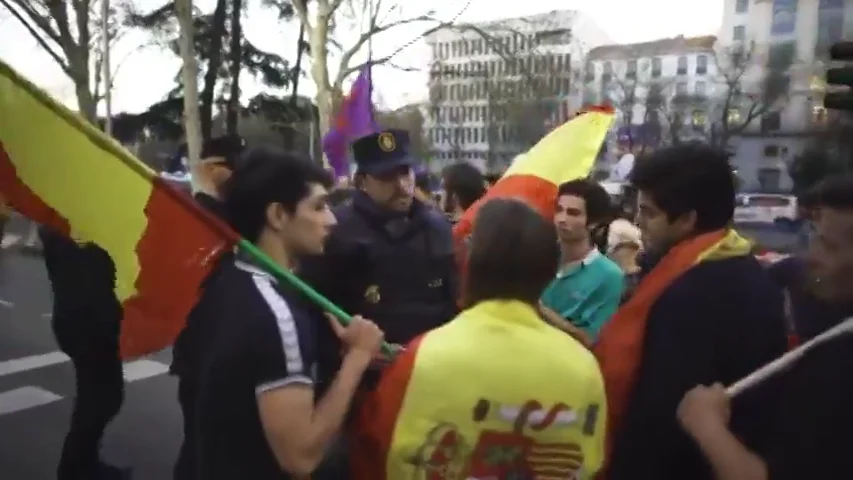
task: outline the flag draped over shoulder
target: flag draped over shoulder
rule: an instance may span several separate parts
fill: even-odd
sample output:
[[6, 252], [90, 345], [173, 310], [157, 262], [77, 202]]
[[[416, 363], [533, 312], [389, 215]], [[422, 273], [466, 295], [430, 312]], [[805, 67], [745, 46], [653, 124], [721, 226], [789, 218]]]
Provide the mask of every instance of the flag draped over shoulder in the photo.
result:
[[614, 434], [620, 427], [632, 393], [641, 362], [649, 312], [657, 300], [675, 280], [698, 263], [748, 255], [750, 250], [750, 243], [733, 230], [722, 230], [704, 234], [680, 243], [671, 249], [640, 282], [630, 298], [605, 325], [594, 348], [595, 354], [599, 360], [606, 387], [609, 409], [607, 441], [610, 449]]
[[122, 358], [129, 358], [159, 350], [173, 343], [198, 296], [200, 285], [222, 252], [232, 248], [239, 239], [228, 227], [197, 207], [188, 194], [177, 191], [111, 139], [59, 104], [0, 61], [0, 190], [15, 210], [37, 222], [48, 225], [79, 241], [95, 243], [109, 254], [116, 268], [116, 294], [124, 309], [121, 337]]
[[451, 322], [418, 338], [384, 372], [375, 391], [367, 395], [357, 416], [350, 437], [352, 444], [350, 455], [353, 480], [390, 480], [413, 479], [434, 480], [501, 479], [590, 479], [603, 462], [606, 405], [601, 375], [594, 356], [576, 341], [542, 321], [535, 309], [518, 301], [486, 301], [466, 310]]
[[334, 171], [336, 177], [349, 177], [349, 159], [350, 144], [356, 139], [374, 132], [377, 130], [371, 97], [372, 91], [371, 67], [365, 67], [361, 72], [351, 87], [350, 92], [344, 99], [336, 115], [328, 132], [323, 139], [322, 146], [330, 166]]

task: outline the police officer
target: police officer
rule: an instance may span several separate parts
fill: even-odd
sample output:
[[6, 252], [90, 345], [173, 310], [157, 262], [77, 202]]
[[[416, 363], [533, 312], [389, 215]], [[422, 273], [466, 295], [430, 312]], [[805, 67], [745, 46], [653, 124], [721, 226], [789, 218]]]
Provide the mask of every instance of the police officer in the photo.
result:
[[[406, 131], [386, 130], [357, 139], [352, 145], [359, 188], [353, 195], [352, 201], [333, 210], [338, 223], [327, 243], [324, 257], [305, 265], [303, 276], [329, 298], [347, 311], [373, 319], [385, 333], [387, 342], [403, 345], [422, 333], [445, 323], [455, 316], [458, 284], [450, 225], [441, 213], [414, 198], [414, 166], [417, 162], [409, 153], [410, 140]], [[316, 268], [321, 261], [323, 269]]]
[[64, 443], [57, 474], [57, 480], [99, 480], [129, 478], [129, 471], [102, 462], [99, 457], [99, 446], [106, 426], [120, 410], [124, 395], [124, 385], [122, 365], [119, 355], [120, 322], [123, 314], [121, 306], [115, 295], [115, 267], [113, 261], [103, 249], [91, 243], [81, 244], [52, 229], [42, 226], [39, 230], [47, 272], [53, 291], [53, 309], [52, 326], [59, 348], [70, 357], [75, 369], [76, 397], [69, 430]]
[[[409, 153], [410, 139], [404, 130], [386, 130], [357, 139], [351, 146], [357, 169], [354, 183], [357, 187], [350, 201], [333, 209], [337, 224], [327, 241], [324, 256], [303, 261], [299, 273], [309, 283], [346, 311], [372, 319], [385, 333], [385, 341], [402, 346], [422, 333], [448, 322], [457, 312], [458, 277], [455, 262], [450, 222], [439, 211], [414, 198], [415, 182], [413, 168], [417, 162]], [[336, 373], [340, 348], [331, 332], [318, 331], [320, 348], [318, 363], [319, 391], [324, 391]], [[325, 461], [311, 477], [315, 480], [347, 480], [346, 444], [342, 439], [329, 450]], [[375, 372], [369, 372], [364, 386], [369, 387], [376, 381]]]

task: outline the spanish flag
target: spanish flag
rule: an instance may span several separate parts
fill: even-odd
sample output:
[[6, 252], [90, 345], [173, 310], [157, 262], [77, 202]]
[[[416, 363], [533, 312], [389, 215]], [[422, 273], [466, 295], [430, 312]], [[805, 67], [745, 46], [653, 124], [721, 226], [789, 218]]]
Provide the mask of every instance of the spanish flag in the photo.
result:
[[603, 463], [606, 408], [603, 380], [594, 355], [572, 338], [542, 321], [534, 307], [515, 301], [484, 301], [466, 310], [451, 322], [416, 339], [384, 372], [375, 391], [368, 395], [355, 422], [350, 458], [354, 480], [404, 480], [529, 479], [534, 480], [591, 479]]
[[474, 221], [481, 205], [494, 198], [519, 198], [525, 200], [547, 218], [552, 218], [559, 186], [566, 182], [588, 176], [591, 171], [614, 118], [614, 110], [609, 107], [590, 107], [551, 132], [527, 152], [517, 157], [501, 178], [475, 203], [463, 213], [453, 230], [454, 241], [463, 276], [467, 265], [467, 240], [473, 230]]
[[96, 243], [110, 255], [116, 267], [116, 294], [124, 308], [121, 339], [121, 356], [129, 358], [159, 350], [173, 343], [198, 296], [200, 285], [222, 253], [232, 248], [239, 239], [229, 228], [197, 207], [186, 193], [177, 191], [111, 139], [53, 100], [0, 61], [0, 191], [14, 209], [37, 222], [48, 225], [79, 241]]

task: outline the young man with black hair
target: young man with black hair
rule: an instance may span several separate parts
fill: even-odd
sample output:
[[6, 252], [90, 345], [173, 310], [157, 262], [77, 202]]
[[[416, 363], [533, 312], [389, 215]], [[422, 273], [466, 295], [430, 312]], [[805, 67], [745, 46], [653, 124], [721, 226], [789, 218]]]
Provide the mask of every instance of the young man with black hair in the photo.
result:
[[[703, 480], [712, 477], [709, 468], [676, 421], [675, 410], [684, 393], [697, 384], [732, 383], [783, 353], [787, 345], [781, 293], [751, 253], [749, 242], [731, 229], [735, 198], [735, 184], [725, 153], [704, 144], [686, 144], [660, 149], [636, 163], [628, 179], [638, 190], [638, 221], [644, 245], [651, 258], [634, 293], [605, 327], [595, 349], [601, 363], [608, 391], [611, 457], [607, 479]], [[765, 446], [770, 436], [767, 425], [773, 418], [774, 397], [752, 398], [748, 395], [737, 400], [739, 407], [732, 421], [733, 431], [758, 448]]]
[[611, 208], [609, 197], [602, 187], [596, 183], [585, 179], [578, 179], [563, 184], [559, 188], [554, 217], [554, 221], [561, 251], [557, 275], [549, 284], [542, 294], [542, 302], [545, 307], [555, 311], [562, 320], [556, 326], [569, 333], [588, 346], [594, 343], [600, 330], [618, 308], [624, 289], [624, 274], [618, 265], [601, 253], [592, 240], [591, 228], [608, 221]]
[[463, 162], [446, 167], [443, 173], [442, 178], [444, 193], [444, 202], [443, 209], [450, 219], [455, 222], [465, 211], [486, 193], [486, 181], [482, 173], [475, 167], [468, 163]]
[[[212, 317], [213, 334], [203, 364], [196, 403], [196, 426], [198, 459], [197, 478], [214, 480], [303, 478], [309, 475], [319, 464], [344, 419], [363, 373], [379, 350], [384, 334], [371, 322], [358, 317], [341, 332], [341, 339], [347, 348], [342, 365], [327, 390], [315, 400], [315, 380], [318, 358], [318, 331], [322, 328], [301, 296], [254, 264], [248, 257], [238, 257], [227, 271], [223, 271], [203, 293], [204, 311]], [[335, 219], [325, 200], [331, 180], [322, 169], [302, 159], [275, 152], [260, 150], [251, 152], [234, 173], [225, 196], [225, 206], [233, 228], [284, 269], [295, 269], [301, 255], [322, 255], [324, 244]]]
[[[782, 406], [769, 447], [761, 449], [750, 443], [748, 439], [738, 438], [730, 423], [730, 415], [739, 416], [738, 398], [732, 401], [721, 384], [697, 387], [685, 396], [678, 410], [679, 419], [683, 427], [697, 443], [718, 480], [767, 480], [848, 479], [853, 468], [853, 457], [850, 453], [849, 433], [853, 428], [853, 384], [850, 380], [853, 369], [853, 334], [849, 331], [808, 351], [773, 381], [782, 385]], [[815, 292], [827, 300], [853, 302], [853, 176], [846, 175], [830, 179], [820, 186], [817, 199], [816, 232], [807, 258], [810, 275], [817, 280]], [[752, 387], [760, 391], [766, 389], [768, 385], [762, 384]]]

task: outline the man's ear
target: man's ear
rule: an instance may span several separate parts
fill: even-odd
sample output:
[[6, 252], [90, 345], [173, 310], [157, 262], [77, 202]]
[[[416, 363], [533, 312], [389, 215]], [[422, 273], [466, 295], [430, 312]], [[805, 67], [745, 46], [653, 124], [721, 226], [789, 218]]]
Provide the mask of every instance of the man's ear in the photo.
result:
[[288, 227], [289, 217], [282, 204], [278, 203], [272, 203], [267, 206], [265, 214], [266, 214], [266, 222], [269, 227], [278, 232], [285, 230]]

